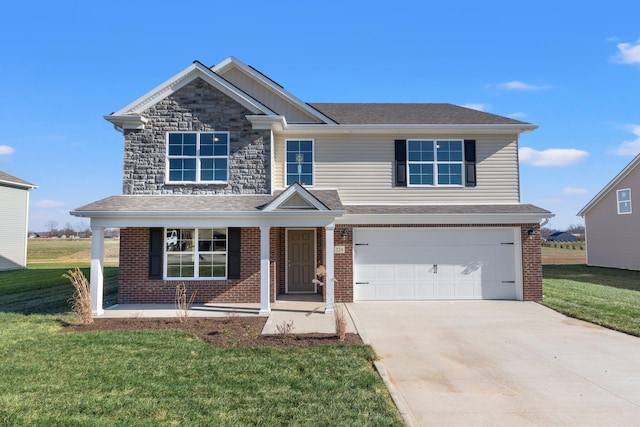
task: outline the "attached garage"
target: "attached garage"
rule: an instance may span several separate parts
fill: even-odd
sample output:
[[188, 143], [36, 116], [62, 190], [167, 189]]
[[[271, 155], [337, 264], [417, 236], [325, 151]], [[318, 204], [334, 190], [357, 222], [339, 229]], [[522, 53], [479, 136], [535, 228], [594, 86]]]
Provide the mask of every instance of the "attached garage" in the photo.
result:
[[356, 228], [353, 235], [354, 251], [354, 300], [428, 300], [483, 299], [522, 299], [522, 286], [520, 252], [520, 228], [460, 228], [445, 227], [441, 228]]

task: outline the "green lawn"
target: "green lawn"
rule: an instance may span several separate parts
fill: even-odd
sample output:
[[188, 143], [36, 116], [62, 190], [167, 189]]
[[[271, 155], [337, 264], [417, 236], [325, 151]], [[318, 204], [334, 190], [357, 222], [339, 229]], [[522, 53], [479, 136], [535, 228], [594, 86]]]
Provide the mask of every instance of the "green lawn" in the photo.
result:
[[563, 265], [543, 265], [543, 283], [544, 295], [543, 304], [566, 315], [634, 335], [640, 336], [640, 272], [616, 269], [596, 267], [591, 267], [581, 264], [567, 264]]
[[217, 349], [186, 333], [173, 331], [60, 333], [62, 317], [0, 313], [0, 413], [0, 426], [85, 425], [89, 426], [138, 425], [160, 426], [167, 425], [237, 426], [241, 425], [398, 426], [402, 423], [382, 381], [372, 367], [373, 351], [369, 346], [322, 346], [309, 349]]
[[[371, 364], [375, 356], [370, 346], [329, 345], [311, 348], [269, 349], [224, 349], [212, 347], [190, 334], [181, 331], [97, 332], [63, 332], [63, 326], [73, 320], [67, 301], [73, 293], [73, 286], [61, 275], [79, 264], [68, 259], [84, 259], [88, 246], [54, 242], [30, 246], [30, 252], [42, 262], [29, 264], [29, 269], [0, 272], [0, 426], [171, 426], [178, 425], [219, 426], [290, 426], [403, 426], [402, 422], [383, 382]], [[118, 267], [105, 267], [105, 301], [114, 300], [117, 287]], [[73, 250], [75, 255], [58, 250], [62, 247]]]

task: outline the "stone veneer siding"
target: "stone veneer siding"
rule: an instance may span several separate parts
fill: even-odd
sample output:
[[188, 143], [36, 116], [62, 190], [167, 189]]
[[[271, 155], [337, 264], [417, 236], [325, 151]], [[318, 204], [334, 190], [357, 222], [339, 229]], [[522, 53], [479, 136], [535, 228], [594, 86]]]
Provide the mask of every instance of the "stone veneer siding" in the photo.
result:
[[[270, 172], [271, 146], [269, 130], [254, 130], [245, 116], [253, 113], [199, 78], [142, 113], [148, 120], [143, 130], [126, 130], [124, 136], [125, 140], [123, 182], [123, 194], [269, 194], [271, 190]], [[166, 184], [166, 131], [212, 131], [230, 131], [229, 184]]]
[[[417, 228], [440, 227], [450, 228], [457, 227], [510, 227], [521, 227], [522, 255], [523, 299], [527, 301], [542, 301], [542, 263], [540, 235], [540, 224], [532, 224], [493, 224], [427, 225], [337, 225], [334, 234], [335, 245], [345, 246], [345, 254], [335, 254], [334, 263], [334, 273], [336, 281], [335, 288], [335, 302], [353, 302], [353, 228], [385, 228], [389, 227], [402, 228], [413, 227]], [[534, 238], [529, 238], [528, 230], [535, 230]], [[342, 238], [342, 233], [345, 228], [349, 229], [346, 238]]]

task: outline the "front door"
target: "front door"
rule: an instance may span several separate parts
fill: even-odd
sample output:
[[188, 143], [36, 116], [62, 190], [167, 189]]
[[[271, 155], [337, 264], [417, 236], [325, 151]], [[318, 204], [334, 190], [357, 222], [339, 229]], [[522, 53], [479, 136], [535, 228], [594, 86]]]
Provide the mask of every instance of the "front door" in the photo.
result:
[[315, 275], [315, 229], [287, 229], [287, 293], [315, 293], [317, 287], [313, 282]]

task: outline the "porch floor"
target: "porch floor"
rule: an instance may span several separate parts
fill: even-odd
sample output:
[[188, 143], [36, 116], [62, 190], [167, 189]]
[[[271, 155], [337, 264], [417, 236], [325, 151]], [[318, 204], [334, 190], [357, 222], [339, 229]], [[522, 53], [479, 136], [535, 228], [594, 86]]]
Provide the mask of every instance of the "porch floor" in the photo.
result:
[[[324, 313], [325, 306], [321, 295], [300, 294], [279, 295], [277, 301], [271, 304], [271, 312], [261, 334], [277, 334], [277, 326], [293, 321], [293, 328], [292, 333], [335, 333], [334, 315]], [[104, 313], [94, 318], [167, 318], [176, 317], [176, 310], [173, 304], [118, 304], [104, 309]], [[190, 317], [218, 317], [239, 316], [259, 316], [260, 303], [239, 304], [193, 304], [190, 311]], [[357, 332], [346, 305], [337, 303], [335, 307], [342, 307], [347, 319], [347, 332], [352, 333]]]

